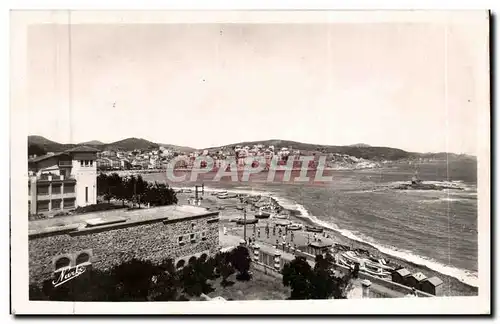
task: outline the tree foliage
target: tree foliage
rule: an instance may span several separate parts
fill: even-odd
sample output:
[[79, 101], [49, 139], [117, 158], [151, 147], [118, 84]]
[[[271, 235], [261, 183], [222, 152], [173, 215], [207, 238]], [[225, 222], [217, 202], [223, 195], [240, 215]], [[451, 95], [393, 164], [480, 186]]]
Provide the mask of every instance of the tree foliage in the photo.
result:
[[191, 296], [199, 296], [203, 293], [209, 293], [214, 290], [207, 282], [210, 276], [210, 265], [207, 261], [196, 259], [183, 268], [181, 272], [180, 279], [182, 283], [183, 291], [186, 295]]
[[231, 262], [235, 270], [237, 270], [239, 274], [238, 273], [237, 279], [244, 280], [249, 280], [250, 278], [249, 272], [250, 268], [251, 259], [250, 254], [248, 248], [243, 246], [239, 246], [231, 251]]
[[290, 299], [342, 299], [346, 298], [346, 293], [350, 282], [353, 277], [351, 272], [343, 276], [332, 269], [331, 257], [319, 255], [316, 257], [314, 269], [312, 268], [304, 257], [298, 256], [293, 260], [285, 265], [282, 271], [283, 279], [283, 285], [291, 287], [291, 294]]
[[97, 178], [97, 186], [98, 194], [104, 197], [109, 203], [111, 199], [121, 200], [124, 205], [126, 201], [135, 205], [136, 203], [139, 207], [143, 204], [149, 204], [153, 206], [161, 206], [165, 205], [176, 204], [178, 201], [175, 191], [167, 185], [163, 183], [150, 183], [146, 181], [140, 176], [121, 177], [116, 173], [110, 174], [112, 175], [100, 174]]
[[138, 301], [143, 300], [148, 300], [149, 290], [151, 286], [152, 277], [159, 272], [151, 262], [134, 259], [130, 261], [119, 265], [112, 270], [112, 276], [116, 279], [117, 283], [118, 295], [122, 296], [122, 300]]
[[235, 273], [235, 269], [233, 267], [231, 263], [231, 255], [228, 251], [224, 253], [220, 253], [215, 256], [215, 268], [216, 274], [221, 276], [222, 280], [221, 284], [224, 286], [228, 285], [229, 283], [227, 279], [233, 274]]
[[310, 299], [311, 295], [311, 285], [312, 271], [311, 267], [308, 263], [305, 258], [300, 256], [296, 256], [295, 259], [290, 262], [285, 264], [282, 270], [283, 280], [283, 285], [291, 287], [291, 294], [290, 299]]
[[28, 156], [36, 155], [37, 156], [42, 156], [48, 153], [47, 152], [43, 147], [42, 147], [38, 145], [32, 144], [28, 144]]

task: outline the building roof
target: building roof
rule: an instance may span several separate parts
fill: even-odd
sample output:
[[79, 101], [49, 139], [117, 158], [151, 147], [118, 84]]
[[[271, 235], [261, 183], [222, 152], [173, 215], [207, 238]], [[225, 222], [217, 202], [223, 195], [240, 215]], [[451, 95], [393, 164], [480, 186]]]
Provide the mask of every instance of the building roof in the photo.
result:
[[397, 273], [401, 276], [403, 277], [407, 276], [411, 274], [410, 271], [405, 268], [401, 268], [401, 269], [394, 271]]
[[333, 245], [331, 243], [323, 242], [312, 242], [308, 244], [310, 245], [309, 246], [317, 248], [321, 248], [330, 247]]
[[99, 152], [100, 152], [100, 150], [87, 146], [79, 146], [60, 152], [48, 154], [34, 158], [28, 160], [29, 163], [34, 163], [54, 157], [55, 157], [70, 153]]
[[208, 212], [205, 208], [187, 205], [172, 205], [168, 206], [137, 209], [133, 210], [119, 209], [90, 213], [73, 215], [65, 217], [47, 218], [48, 219], [29, 221], [29, 235], [55, 231], [63, 226], [72, 226], [76, 228], [87, 228], [87, 220], [99, 219], [101, 223], [105, 223], [109, 220], [124, 219], [126, 223], [131, 223], [145, 221], [151, 221], [157, 219], [166, 219], [169, 221], [180, 220], [186, 218], [207, 216], [214, 215], [218, 215], [218, 212]]
[[435, 277], [428, 278], [426, 281], [430, 282], [432, 285], [436, 287], [444, 283], [443, 282], [440, 278], [433, 276]]
[[57, 152], [59, 153], [54, 153], [48, 154], [34, 158], [28, 160], [29, 163], [35, 163], [44, 160], [54, 157], [55, 157], [66, 154], [64, 153], [66, 152]]
[[418, 273], [412, 274], [412, 277], [416, 279], [417, 281], [421, 281], [427, 279], [427, 278], [423, 273], [419, 272]]
[[65, 151], [65, 152], [80, 153], [95, 152], [99, 152], [101, 151], [97, 149], [89, 146], [79, 146], [72, 148]]

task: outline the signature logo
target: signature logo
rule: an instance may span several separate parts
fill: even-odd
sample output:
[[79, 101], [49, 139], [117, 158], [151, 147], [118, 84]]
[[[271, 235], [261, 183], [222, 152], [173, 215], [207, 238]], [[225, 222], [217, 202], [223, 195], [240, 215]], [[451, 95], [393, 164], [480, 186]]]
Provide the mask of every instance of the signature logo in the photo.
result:
[[69, 268], [62, 269], [58, 274], [57, 278], [52, 282], [54, 287], [57, 287], [81, 275], [86, 272], [87, 266], [85, 265], [77, 265], [77, 266]]

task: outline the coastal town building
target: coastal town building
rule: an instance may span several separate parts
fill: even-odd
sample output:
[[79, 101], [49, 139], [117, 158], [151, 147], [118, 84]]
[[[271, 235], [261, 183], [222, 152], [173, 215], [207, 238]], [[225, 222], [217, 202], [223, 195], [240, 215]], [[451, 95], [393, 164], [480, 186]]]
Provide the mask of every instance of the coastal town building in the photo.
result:
[[420, 290], [421, 290], [427, 293], [438, 296], [442, 295], [443, 291], [443, 286], [444, 288], [443, 282], [440, 278], [436, 277], [431, 277], [421, 282], [420, 286]]
[[96, 163], [97, 169], [102, 169], [104, 170], [109, 169], [111, 168], [111, 164], [110, 159], [102, 157], [101, 158], [97, 158]]
[[183, 205], [184, 206], [167, 206], [129, 211], [117, 210], [100, 213], [92, 213], [64, 218], [62, 226], [54, 227], [54, 219], [47, 219], [30, 223], [29, 240], [29, 271], [30, 283], [38, 284], [51, 278], [63, 269], [70, 270], [82, 264], [91, 265], [93, 269], [104, 270], [134, 258], [160, 263], [169, 258], [173, 260], [176, 267], [180, 268], [189, 262], [204, 255], [211, 256], [219, 251], [219, 231], [218, 227], [219, 213], [199, 207]]
[[110, 169], [117, 170], [121, 168], [121, 162], [119, 158], [111, 157], [101, 157], [96, 160], [98, 170], [99, 169]]
[[84, 146], [80, 146], [58, 153], [53, 153], [38, 157], [28, 160], [28, 172], [29, 177], [28, 184], [28, 209], [30, 214], [52, 214], [66, 210], [70, 210], [80, 206], [84, 206], [95, 204], [97, 200], [96, 173], [97, 166], [96, 164], [97, 150], [91, 147]]
[[406, 279], [406, 285], [413, 288], [421, 290], [420, 289], [421, 287], [420, 286], [423, 281], [427, 279], [427, 278], [423, 273], [419, 272], [411, 275]]
[[403, 268], [396, 270], [391, 274], [392, 280], [392, 281], [400, 284], [405, 285], [407, 284], [407, 279], [411, 276], [411, 272], [409, 271], [405, 268]]
[[329, 251], [329, 250], [332, 246], [332, 244], [325, 242], [311, 242], [306, 246], [302, 248], [305, 252], [314, 256], [318, 255], [322, 255]]

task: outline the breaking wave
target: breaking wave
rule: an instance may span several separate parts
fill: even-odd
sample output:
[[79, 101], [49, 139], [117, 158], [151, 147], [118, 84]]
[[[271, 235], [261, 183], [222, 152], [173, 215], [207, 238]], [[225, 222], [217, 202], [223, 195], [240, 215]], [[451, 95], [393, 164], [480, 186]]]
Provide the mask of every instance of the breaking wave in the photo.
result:
[[447, 197], [443, 198], [438, 199], [441, 201], [450, 202], [466, 201], [469, 199], [454, 198]]
[[391, 246], [387, 246], [374, 241], [374, 240], [361, 234], [345, 229], [341, 229], [337, 226], [318, 219], [314, 216], [310, 215], [306, 208], [299, 204], [295, 204], [297, 207], [297, 211], [301, 212], [301, 217], [306, 218], [317, 225], [335, 231], [348, 238], [359, 242], [367, 244], [375, 248], [379, 251], [387, 255], [418, 265], [424, 266], [435, 271], [455, 278], [462, 282], [471, 286], [477, 287], [479, 286], [477, 273], [443, 264], [435, 260], [417, 255], [409, 251], [401, 249]]
[[419, 200], [420, 203], [428, 203], [426, 204], [435, 203], [456, 202], [469, 202], [474, 199], [469, 198], [471, 197], [466, 198], [446, 197], [442, 198], [436, 198]]
[[[417, 255], [410, 251], [391, 246], [384, 245], [375, 241], [371, 238], [359, 233], [354, 232], [346, 229], [340, 229], [337, 225], [321, 220], [310, 214], [308, 210], [302, 205], [290, 199], [279, 196], [272, 192], [262, 190], [244, 188], [226, 189], [205, 188], [205, 191], [212, 192], [227, 191], [235, 194], [256, 195], [266, 196], [271, 198], [278, 204], [285, 209], [297, 211], [298, 215], [293, 216], [302, 218], [320, 227], [337, 232], [345, 237], [361, 243], [368, 244], [382, 253], [414, 264], [422, 266], [445, 275], [453, 277], [466, 284], [475, 287], [479, 286], [477, 274], [478, 273], [443, 264], [433, 259]], [[430, 200], [431, 201], [440, 201], [440, 199]]]
[[410, 251], [390, 246], [383, 245], [364, 235], [346, 229], [342, 229], [335, 225], [319, 219], [309, 213], [309, 211], [302, 205], [285, 198], [273, 196], [273, 199], [284, 208], [295, 210], [301, 214], [298, 217], [306, 219], [318, 226], [335, 231], [348, 238], [358, 242], [367, 244], [375, 248], [382, 253], [414, 264], [423, 266], [440, 273], [453, 277], [466, 284], [472, 286], [477, 287], [479, 286], [477, 274], [478, 273], [443, 264], [433, 259], [417, 255]]

